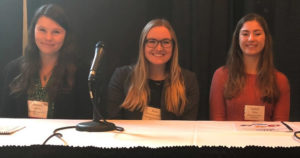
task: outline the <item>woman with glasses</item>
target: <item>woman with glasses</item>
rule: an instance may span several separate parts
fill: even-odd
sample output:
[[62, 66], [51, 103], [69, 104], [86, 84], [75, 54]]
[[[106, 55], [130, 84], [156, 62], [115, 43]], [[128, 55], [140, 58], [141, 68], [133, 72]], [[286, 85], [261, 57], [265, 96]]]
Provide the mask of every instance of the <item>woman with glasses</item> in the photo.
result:
[[155, 19], [147, 23], [147, 24], [142, 31], [140, 38], [138, 62], [133, 66], [124, 66], [116, 69], [112, 77], [108, 86], [107, 106], [109, 118], [119, 119], [168, 120], [197, 120], [199, 93], [197, 80], [195, 74], [180, 67], [178, 63], [178, 45], [175, 33], [169, 22], [163, 19]]
[[234, 32], [230, 49], [226, 65], [216, 70], [212, 80], [210, 94], [210, 116], [212, 120], [230, 120], [241, 121], [245, 120], [250, 121], [282, 121], [289, 120], [290, 100], [290, 89], [287, 77], [276, 69], [273, 63], [272, 38], [265, 19], [259, 15], [255, 14], [248, 14], [239, 21]]

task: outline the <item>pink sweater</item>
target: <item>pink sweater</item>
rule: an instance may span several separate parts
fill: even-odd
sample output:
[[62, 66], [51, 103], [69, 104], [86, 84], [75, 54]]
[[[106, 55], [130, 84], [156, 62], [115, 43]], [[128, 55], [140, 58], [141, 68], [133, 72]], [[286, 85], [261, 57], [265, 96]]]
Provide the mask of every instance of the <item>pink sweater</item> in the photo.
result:
[[213, 120], [244, 121], [244, 109], [245, 105], [265, 105], [265, 121], [285, 121], [289, 120], [290, 104], [290, 90], [289, 83], [287, 78], [282, 72], [276, 71], [277, 84], [280, 91], [280, 96], [278, 102], [275, 104], [271, 104], [263, 102], [261, 98], [260, 92], [256, 85], [256, 75], [248, 74], [246, 84], [244, 88], [237, 97], [232, 98], [234, 99], [226, 100], [224, 97], [224, 86], [228, 77], [228, 70], [223, 67], [219, 67], [215, 72], [212, 80], [210, 92], [210, 119]]

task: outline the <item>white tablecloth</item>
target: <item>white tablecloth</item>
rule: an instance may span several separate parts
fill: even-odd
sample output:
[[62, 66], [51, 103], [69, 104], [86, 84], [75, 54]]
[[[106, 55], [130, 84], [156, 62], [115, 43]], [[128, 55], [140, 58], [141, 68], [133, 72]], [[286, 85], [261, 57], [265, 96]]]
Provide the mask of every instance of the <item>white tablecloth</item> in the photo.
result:
[[[255, 146], [278, 147], [287, 147], [300, 146], [300, 142], [293, 137], [293, 132], [257, 131], [242, 131], [237, 129], [235, 124], [239, 122], [221, 121], [157, 121], [135, 120], [110, 120], [115, 124], [124, 128], [126, 130], [122, 132], [113, 131], [103, 132], [81, 132], [74, 129], [67, 129], [58, 132], [63, 134], [63, 138], [68, 145], [73, 146], [117, 147], [135, 147], [139, 146], [148, 147], [185, 146], [217, 146], [236, 147]], [[54, 129], [66, 126], [74, 126], [79, 123], [87, 121], [89, 120], [62, 120], [40, 119], [10, 119], [0, 118], [0, 126], [9, 125], [23, 125], [25, 128], [10, 135], [0, 135], [0, 146], [11, 145], [29, 146], [30, 145], [42, 144], [47, 137], [52, 134]], [[46, 144], [59, 145], [65, 145], [62, 141], [55, 137], [54, 137]], [[300, 130], [300, 122], [286, 122], [295, 130]]]

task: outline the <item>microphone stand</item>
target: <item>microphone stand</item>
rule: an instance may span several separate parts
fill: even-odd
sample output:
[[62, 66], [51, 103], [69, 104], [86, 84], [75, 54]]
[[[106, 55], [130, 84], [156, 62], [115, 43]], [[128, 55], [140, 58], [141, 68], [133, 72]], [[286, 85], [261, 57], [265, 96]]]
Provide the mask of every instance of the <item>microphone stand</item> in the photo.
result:
[[[99, 112], [99, 111], [96, 105], [96, 100], [94, 96], [94, 92], [91, 85], [92, 85], [91, 81], [88, 82], [88, 83], [90, 91], [91, 99], [93, 107], [93, 120], [88, 122], [84, 122], [77, 124], [76, 129], [76, 130], [81, 131], [95, 132], [110, 131], [114, 130], [118, 130], [122, 127], [119, 127], [115, 126], [115, 124], [108, 122], [104, 118]], [[101, 121], [97, 118], [101, 117], [104, 120], [102, 121]], [[97, 116], [99, 117], [96, 117]]]
[[[92, 68], [93, 69], [90, 73], [88, 77], [88, 86], [91, 100], [93, 108], [93, 120], [88, 122], [83, 122], [76, 125], [76, 130], [80, 131], [97, 132], [111, 131], [113, 130], [122, 131], [125, 130], [121, 127], [115, 126], [115, 124], [106, 121], [106, 120], [100, 113], [97, 107], [97, 103], [95, 95], [95, 89], [93, 89], [93, 85], [95, 85], [95, 78], [96, 70], [97, 66], [94, 67], [95, 63], [93, 61]], [[99, 48], [99, 46], [103, 47], [103, 43], [99, 42], [96, 44], [96, 48]], [[98, 65], [98, 63], [100, 59], [99, 58], [95, 65]], [[100, 121], [100, 117], [102, 120], [104, 121]], [[95, 59], [96, 57], [98, 55], [95, 55]]]

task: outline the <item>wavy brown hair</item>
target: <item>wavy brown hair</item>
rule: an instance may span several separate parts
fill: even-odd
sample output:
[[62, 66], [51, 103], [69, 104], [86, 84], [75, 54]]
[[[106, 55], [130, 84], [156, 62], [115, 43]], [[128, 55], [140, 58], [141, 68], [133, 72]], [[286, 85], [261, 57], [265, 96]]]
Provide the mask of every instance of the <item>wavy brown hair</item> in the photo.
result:
[[53, 69], [51, 80], [51, 86], [46, 87], [49, 97], [52, 101], [56, 96], [58, 92], [63, 92], [71, 90], [74, 82], [74, 76], [76, 69], [76, 67], [74, 63], [75, 57], [73, 46], [73, 39], [69, 23], [63, 9], [56, 5], [51, 4], [47, 4], [42, 6], [36, 11], [34, 16], [31, 22], [28, 32], [28, 44], [27, 44], [21, 66], [21, 72], [10, 84], [11, 94], [15, 94], [31, 92], [31, 88], [34, 84], [37, 76], [39, 76], [39, 72], [41, 67], [40, 53], [35, 41], [35, 37], [34, 32], [36, 24], [40, 17], [44, 16], [49, 18], [57, 22], [60, 26], [64, 28], [66, 32], [64, 43], [60, 50], [56, 65]]
[[257, 76], [256, 81], [257, 79], [258, 86], [262, 95], [261, 98], [264, 102], [272, 103], [276, 103], [279, 97], [280, 93], [277, 85], [275, 73], [276, 70], [274, 66], [273, 60], [272, 39], [266, 20], [261, 16], [257, 14], [252, 13], [248, 14], [238, 21], [235, 30], [233, 34], [232, 41], [227, 60], [225, 67], [228, 69], [228, 79], [225, 85], [224, 95], [226, 99], [231, 99], [239, 94], [240, 91], [244, 88], [246, 80], [246, 76], [245, 67], [243, 60], [243, 54], [239, 44], [239, 37], [240, 31], [245, 22], [252, 21], [257, 21], [263, 29], [265, 36], [265, 44], [264, 48], [260, 54], [260, 57], [257, 68]]
[[184, 110], [187, 103], [187, 100], [185, 92], [185, 85], [181, 71], [181, 68], [178, 63], [178, 45], [177, 38], [175, 32], [168, 21], [163, 19], [154, 19], [147, 23], [142, 32], [140, 37], [139, 46], [139, 55], [138, 60], [134, 68], [133, 72], [131, 76], [131, 81], [127, 96], [121, 106], [132, 111], [137, 109], [142, 111], [148, 103], [150, 96], [150, 91], [148, 83], [149, 62], [146, 59], [144, 50], [146, 39], [148, 33], [153, 27], [162, 26], [168, 29], [171, 35], [173, 42], [173, 50], [171, 59], [167, 62], [166, 69], [167, 77], [165, 81], [164, 88], [166, 89], [165, 94], [165, 101], [166, 109], [171, 112], [178, 116], [182, 114]]

